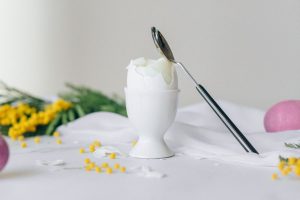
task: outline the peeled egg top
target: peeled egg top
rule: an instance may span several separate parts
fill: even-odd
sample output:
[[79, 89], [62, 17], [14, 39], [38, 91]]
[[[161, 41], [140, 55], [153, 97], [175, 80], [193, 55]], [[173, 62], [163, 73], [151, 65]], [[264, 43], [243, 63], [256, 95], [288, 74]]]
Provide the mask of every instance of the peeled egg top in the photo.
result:
[[142, 57], [131, 61], [128, 67], [127, 66], [128, 71], [127, 78], [127, 85], [128, 89], [156, 90], [174, 90], [178, 89], [178, 80], [176, 71], [174, 65], [165, 58], [161, 58], [156, 60], [148, 59]]

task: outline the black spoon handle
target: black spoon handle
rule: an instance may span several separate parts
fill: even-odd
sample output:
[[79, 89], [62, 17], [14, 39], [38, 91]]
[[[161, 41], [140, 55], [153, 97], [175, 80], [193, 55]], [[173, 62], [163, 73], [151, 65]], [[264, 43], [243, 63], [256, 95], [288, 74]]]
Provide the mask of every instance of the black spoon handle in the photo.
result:
[[200, 94], [205, 100], [224, 124], [229, 130], [232, 134], [245, 150], [247, 152], [252, 152], [258, 154], [259, 154], [257, 151], [242, 133], [231, 120], [222, 109], [210, 95], [202, 85], [198, 84], [196, 87], [197, 90]]

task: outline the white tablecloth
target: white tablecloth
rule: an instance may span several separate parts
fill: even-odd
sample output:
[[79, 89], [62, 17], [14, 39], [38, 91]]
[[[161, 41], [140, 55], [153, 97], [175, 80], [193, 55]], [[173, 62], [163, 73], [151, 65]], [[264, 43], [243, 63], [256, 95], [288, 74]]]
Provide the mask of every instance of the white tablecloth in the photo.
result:
[[[108, 116], [99, 121], [87, 120], [89, 116], [60, 129], [67, 134], [62, 137], [63, 145], [56, 144], [54, 138], [43, 137], [41, 144], [34, 144], [31, 138], [28, 142], [28, 148], [24, 150], [16, 143], [10, 142], [11, 155], [8, 165], [0, 174], [0, 199], [6, 200], [29, 199], [33, 200], [38, 199], [48, 200], [61, 199], [144, 199], [245, 199], [298, 199], [300, 194], [300, 179], [292, 176], [275, 181], [271, 181], [271, 173], [277, 172], [277, 168], [266, 165], [256, 165], [252, 163], [261, 162], [243, 155], [243, 151], [233, 139], [228, 145], [219, 145], [217, 150], [223, 150], [235, 154], [237, 161], [233, 159], [222, 159], [215, 147], [218, 142], [214, 140], [209, 143], [209, 138], [195, 138], [196, 148], [202, 142], [203, 146], [195, 152], [196, 156], [183, 154], [179, 152], [185, 145], [182, 139], [190, 142], [191, 136], [199, 130], [210, 130], [210, 133], [224, 133], [221, 138], [228, 142], [231, 137], [223, 127], [221, 123], [217, 125], [213, 114], [207, 114], [203, 117], [197, 113], [184, 125], [188, 127], [185, 137], [181, 138], [172, 133], [181, 122], [187, 113], [196, 110], [210, 110], [203, 104], [181, 109], [173, 126], [167, 134], [167, 141], [179, 155], [166, 159], [157, 159], [149, 160], [118, 156], [116, 160], [105, 158], [97, 159], [91, 153], [79, 154], [79, 147], [86, 147], [94, 139], [100, 139], [104, 145], [110, 145], [118, 148], [123, 152], [127, 153], [131, 147], [130, 142], [137, 137], [132, 133], [132, 127], [128, 126], [127, 120], [119, 116], [119, 122], [113, 126], [107, 120], [112, 116], [107, 113], [98, 113], [93, 115]], [[258, 134], [263, 134], [262, 120], [263, 112], [240, 107], [226, 103], [221, 103], [230, 115], [247, 135], [258, 149], [275, 153], [274, 145], [283, 146], [278, 151], [284, 151], [283, 141], [287, 139], [297, 138], [298, 132], [292, 132], [275, 134], [270, 137], [274, 144], [263, 146], [262, 142], [258, 145], [253, 135]], [[129, 169], [141, 166], [148, 166], [157, 171], [166, 174], [166, 178], [145, 178], [132, 173], [115, 173], [108, 175], [104, 173], [87, 172], [83, 169], [84, 161], [87, 156], [97, 163], [108, 162], [112, 165], [117, 162]], [[42, 160], [54, 161], [58, 159], [64, 160], [66, 164], [62, 166], [38, 166], [36, 160]], [[91, 129], [80, 129], [82, 123]], [[267, 141], [266, 134], [261, 141]], [[104, 131], [96, 132], [99, 127]], [[216, 157], [210, 157], [213, 152]], [[208, 149], [207, 153], [202, 151]], [[242, 118], [246, 121], [241, 120], [237, 118]]]

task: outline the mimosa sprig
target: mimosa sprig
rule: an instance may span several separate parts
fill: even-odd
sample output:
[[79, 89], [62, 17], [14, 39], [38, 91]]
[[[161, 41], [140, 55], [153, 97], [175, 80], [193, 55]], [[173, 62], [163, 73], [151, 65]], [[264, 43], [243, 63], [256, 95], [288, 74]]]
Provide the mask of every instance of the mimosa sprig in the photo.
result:
[[65, 124], [85, 115], [94, 112], [100, 111], [113, 112], [125, 116], [127, 115], [124, 101], [118, 97], [109, 97], [96, 90], [82, 86], [77, 86], [69, 83], [65, 84], [69, 91], [57, 95], [59, 97], [56, 101], [52, 102], [36, 97], [18, 89], [9, 86], [2, 82], [0, 92], [0, 131], [1, 133], [10, 137], [14, 140], [18, 139], [18, 137], [27, 137], [39, 135], [52, 135], [58, 126]]

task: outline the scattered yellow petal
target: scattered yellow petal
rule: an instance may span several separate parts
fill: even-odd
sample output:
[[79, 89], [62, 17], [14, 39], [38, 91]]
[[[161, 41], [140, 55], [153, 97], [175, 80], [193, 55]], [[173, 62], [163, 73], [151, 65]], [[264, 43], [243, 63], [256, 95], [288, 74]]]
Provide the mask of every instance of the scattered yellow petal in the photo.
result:
[[273, 173], [272, 176], [272, 180], [277, 180], [278, 179], [278, 175], [275, 173]]
[[120, 168], [120, 164], [119, 163], [115, 163], [114, 165], [114, 169], [119, 169]]
[[299, 166], [295, 167], [295, 168], [294, 172], [296, 176], [300, 176], [300, 166]]
[[37, 136], [37, 137], [34, 138], [34, 143], [36, 143], [36, 144], [40, 143], [41, 139], [41, 138]]
[[85, 153], [85, 149], [84, 148], [80, 148], [79, 150], [80, 154], [81, 154]]
[[84, 162], [86, 163], [84, 164], [88, 164], [92, 161], [88, 158], [85, 158]]
[[89, 147], [90, 152], [94, 152], [95, 150], [95, 145], [93, 144], [92, 143]]
[[294, 157], [289, 157], [288, 160], [288, 165], [292, 165], [296, 164], [297, 159]]
[[95, 140], [93, 143], [94, 146], [97, 147], [101, 147], [101, 142], [99, 140]]
[[107, 162], [103, 162], [101, 166], [104, 168], [110, 167], [109, 166]]
[[59, 138], [57, 138], [56, 141], [57, 144], [62, 144], [62, 140]]
[[25, 142], [21, 142], [21, 148], [26, 148], [27, 147], [27, 143]]
[[281, 172], [283, 176], [287, 176], [289, 173], [290, 172], [288, 168], [286, 168], [281, 171]]
[[127, 172], [126, 171], [126, 166], [125, 168], [124, 166], [120, 168], [120, 171], [123, 173]]
[[109, 156], [110, 159], [115, 159], [116, 157], [116, 153], [111, 153]]
[[53, 136], [57, 138], [58, 137], [60, 137], [60, 133], [57, 131], [56, 130], [53, 134]]
[[96, 166], [95, 169], [95, 170], [97, 173], [101, 173], [102, 171], [100, 167]]
[[107, 175], [108, 174], [112, 174], [113, 171], [112, 168], [108, 167], [106, 170]]
[[92, 170], [90, 166], [86, 166], [85, 169], [87, 172], [91, 171]]
[[283, 170], [285, 166], [285, 162], [284, 161], [280, 161], [278, 165], [278, 169], [281, 170]]
[[90, 163], [89, 164], [90, 168], [93, 169], [97, 166], [94, 164], [96, 163], [92, 162]]

